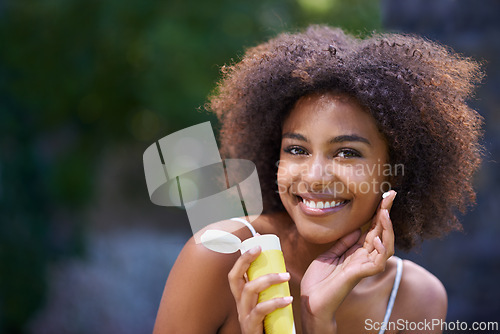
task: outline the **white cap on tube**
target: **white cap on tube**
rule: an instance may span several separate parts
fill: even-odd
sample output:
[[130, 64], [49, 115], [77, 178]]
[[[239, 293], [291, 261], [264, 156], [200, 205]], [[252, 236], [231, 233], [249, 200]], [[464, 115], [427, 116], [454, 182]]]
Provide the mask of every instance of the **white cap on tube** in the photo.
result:
[[272, 234], [267, 234], [263, 235], [258, 235], [243, 241], [240, 247], [241, 253], [243, 253], [257, 246], [260, 246], [262, 251], [270, 250], [274, 250], [276, 249], [281, 251], [280, 240], [276, 235]]

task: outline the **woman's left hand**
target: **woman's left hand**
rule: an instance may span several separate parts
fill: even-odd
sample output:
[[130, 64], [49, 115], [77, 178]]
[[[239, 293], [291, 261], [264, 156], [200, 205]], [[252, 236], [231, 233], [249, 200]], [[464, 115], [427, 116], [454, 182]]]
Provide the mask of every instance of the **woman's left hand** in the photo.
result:
[[[308, 268], [301, 282], [302, 320], [304, 333], [335, 332], [336, 325], [335, 320], [336, 311], [344, 299], [362, 278], [374, 275], [383, 271], [387, 261], [394, 253], [394, 234], [389, 214], [396, 192], [391, 190], [387, 197], [383, 199], [372, 221], [372, 226], [370, 231], [363, 234], [357, 230], [345, 236], [339, 240], [327, 251], [314, 260]], [[323, 332], [324, 328], [330, 328]]]

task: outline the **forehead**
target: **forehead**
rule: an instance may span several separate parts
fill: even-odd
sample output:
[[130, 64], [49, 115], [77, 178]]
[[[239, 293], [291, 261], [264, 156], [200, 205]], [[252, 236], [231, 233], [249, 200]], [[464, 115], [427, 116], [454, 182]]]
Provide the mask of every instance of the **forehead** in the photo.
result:
[[307, 95], [298, 100], [283, 123], [283, 132], [292, 132], [311, 131], [318, 135], [326, 132], [326, 134], [355, 134], [362, 135], [376, 139], [382, 138], [375, 120], [368, 111], [353, 98], [345, 94], [333, 93], [324, 93]]

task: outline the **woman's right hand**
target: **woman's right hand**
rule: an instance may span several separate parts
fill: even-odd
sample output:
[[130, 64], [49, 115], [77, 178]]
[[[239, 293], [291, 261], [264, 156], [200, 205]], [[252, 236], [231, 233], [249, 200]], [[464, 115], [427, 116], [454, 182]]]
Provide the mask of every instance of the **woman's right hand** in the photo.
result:
[[263, 323], [265, 316], [275, 310], [286, 306], [292, 302], [292, 297], [277, 298], [262, 302], [258, 302], [259, 293], [275, 284], [286, 282], [290, 279], [289, 273], [271, 274], [261, 276], [251, 281], [248, 281], [246, 273], [252, 262], [258, 257], [261, 252], [260, 247], [255, 247], [244, 253], [240, 257], [235, 263], [228, 276], [231, 291], [236, 301], [238, 316], [242, 334], [263, 334]]

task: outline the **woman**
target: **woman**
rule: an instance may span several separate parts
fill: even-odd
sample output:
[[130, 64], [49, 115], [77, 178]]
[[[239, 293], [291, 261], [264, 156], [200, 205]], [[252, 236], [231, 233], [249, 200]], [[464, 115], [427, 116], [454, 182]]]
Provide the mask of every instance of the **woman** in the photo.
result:
[[[464, 103], [481, 77], [478, 64], [422, 38], [390, 34], [359, 40], [346, 35], [341, 30], [315, 26], [302, 33], [281, 35], [247, 51], [241, 62], [224, 69], [225, 75], [209, 105], [221, 121], [221, 150], [224, 157], [250, 159], [257, 165], [264, 203], [264, 213], [252, 223], [259, 234], [276, 234], [280, 238], [288, 273], [267, 275], [248, 283], [244, 272], [261, 251], [257, 248], [240, 256], [214, 253], [191, 240], [186, 244], [168, 278], [155, 325], [155, 333], [262, 333], [264, 316], [292, 302], [297, 333], [410, 333], [417, 324], [445, 319], [447, 302], [445, 289], [437, 278], [416, 264], [393, 257], [394, 245], [407, 251], [425, 238], [440, 236], [460, 226], [454, 213], [457, 209], [463, 212], [476, 198], [470, 181], [480, 162], [481, 148], [479, 144], [481, 117]], [[258, 303], [258, 294], [271, 285], [289, 281], [292, 298], [280, 298]], [[230, 230], [236, 222], [219, 222], [209, 228]], [[420, 333], [442, 333], [441, 326], [418, 328]], [[244, 227], [235, 233], [241, 240], [250, 237], [250, 232]]]

